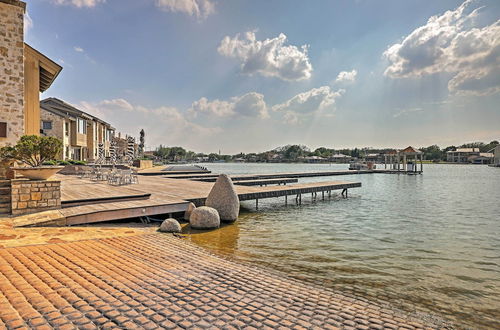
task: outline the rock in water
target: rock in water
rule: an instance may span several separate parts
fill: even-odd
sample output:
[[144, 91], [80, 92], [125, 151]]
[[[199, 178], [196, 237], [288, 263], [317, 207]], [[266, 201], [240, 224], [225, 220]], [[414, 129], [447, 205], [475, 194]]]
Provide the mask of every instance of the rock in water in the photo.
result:
[[196, 207], [194, 203], [190, 203], [188, 206], [188, 207], [184, 214], [184, 220], [189, 221], [191, 214], [194, 209], [196, 209]]
[[175, 232], [181, 232], [181, 227], [179, 223], [176, 219], [171, 218], [167, 218], [169, 219], [164, 220], [161, 225], [159, 229], [160, 232], [174, 233]]
[[239, 199], [231, 179], [228, 175], [221, 174], [217, 179], [205, 202], [206, 206], [214, 208], [218, 211], [221, 221], [227, 221], [231, 222], [237, 220], [239, 214], [239, 210], [240, 206]]
[[194, 209], [191, 214], [190, 219], [190, 224], [192, 228], [197, 229], [211, 229], [220, 227], [220, 218], [218, 213], [216, 209], [209, 207], [203, 206]]

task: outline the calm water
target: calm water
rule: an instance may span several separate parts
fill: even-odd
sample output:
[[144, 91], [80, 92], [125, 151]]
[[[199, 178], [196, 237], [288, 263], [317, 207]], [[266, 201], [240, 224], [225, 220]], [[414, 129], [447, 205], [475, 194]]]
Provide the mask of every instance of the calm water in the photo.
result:
[[[259, 211], [255, 210], [255, 202], [243, 202], [242, 214], [237, 222], [214, 231], [189, 234], [191, 240], [209, 249], [244, 261], [263, 264], [307, 280], [318, 281], [335, 288], [353, 290], [361, 294], [386, 299], [405, 309], [429, 312], [451, 320], [460, 327], [481, 328], [500, 328], [500, 169], [485, 166], [439, 165], [424, 165], [424, 175], [417, 176], [376, 174], [300, 179], [299, 182], [335, 180], [361, 181], [362, 188], [351, 189], [348, 200], [336, 196], [329, 200], [312, 202], [310, 196], [303, 198], [303, 204], [284, 206], [284, 198], [259, 201]], [[337, 169], [346, 169], [348, 165], [298, 164], [205, 164], [213, 172], [233, 174], [308, 171], [323, 171]]]

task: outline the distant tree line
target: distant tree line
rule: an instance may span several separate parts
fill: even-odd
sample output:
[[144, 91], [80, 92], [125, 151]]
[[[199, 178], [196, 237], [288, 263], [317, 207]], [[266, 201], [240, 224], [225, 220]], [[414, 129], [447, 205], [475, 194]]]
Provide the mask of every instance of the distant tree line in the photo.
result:
[[[283, 146], [267, 151], [259, 153], [240, 153], [232, 155], [223, 155], [215, 153], [206, 154], [189, 151], [181, 147], [169, 147], [161, 145], [152, 154], [157, 161], [166, 162], [179, 162], [206, 161], [210, 162], [221, 161], [270, 162], [296, 162], [308, 157], [315, 156], [327, 159], [339, 154], [361, 159], [370, 154], [382, 154], [395, 149], [391, 148], [384, 148], [380, 149], [372, 148], [350, 148], [337, 149], [322, 147], [312, 150], [303, 145], [289, 145]], [[436, 145], [418, 148], [424, 153], [424, 159], [432, 161], [441, 161], [446, 160], [446, 155], [447, 151], [454, 150], [458, 148], [478, 148], [480, 152], [488, 152], [500, 143], [496, 140], [489, 143], [478, 142], [466, 143], [459, 146], [448, 146], [442, 149]]]

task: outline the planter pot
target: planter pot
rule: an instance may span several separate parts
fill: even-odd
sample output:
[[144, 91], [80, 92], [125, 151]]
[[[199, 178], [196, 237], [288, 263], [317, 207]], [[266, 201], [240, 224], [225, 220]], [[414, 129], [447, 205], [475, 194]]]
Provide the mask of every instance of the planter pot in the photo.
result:
[[34, 180], [47, 180], [65, 167], [63, 166], [42, 166], [38, 167], [17, 167], [11, 168], [18, 173], [29, 179]]

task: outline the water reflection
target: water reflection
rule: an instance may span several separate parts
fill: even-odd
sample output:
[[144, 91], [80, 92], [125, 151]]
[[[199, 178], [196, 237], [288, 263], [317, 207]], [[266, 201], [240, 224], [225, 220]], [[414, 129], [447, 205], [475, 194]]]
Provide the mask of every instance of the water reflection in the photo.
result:
[[202, 230], [192, 229], [189, 225], [185, 225], [182, 230], [182, 233], [187, 235], [187, 238], [194, 243], [200, 245], [227, 255], [233, 255], [237, 254], [238, 248], [238, 242], [240, 231], [238, 222], [228, 224], [223, 224], [219, 229], [213, 230]]

